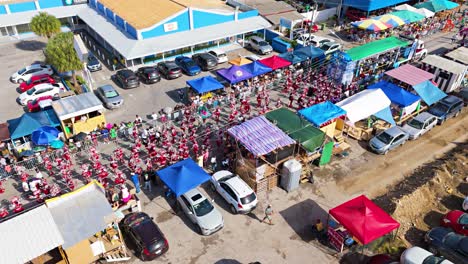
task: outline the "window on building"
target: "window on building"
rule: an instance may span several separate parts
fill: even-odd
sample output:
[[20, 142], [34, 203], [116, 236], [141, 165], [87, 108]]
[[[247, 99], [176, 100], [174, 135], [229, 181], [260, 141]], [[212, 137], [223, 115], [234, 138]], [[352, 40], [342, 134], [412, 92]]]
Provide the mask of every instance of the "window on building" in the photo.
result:
[[20, 24], [22, 25], [17, 25], [16, 27], [18, 34], [24, 33], [28, 33], [32, 31], [31, 30], [29, 26], [29, 24]]

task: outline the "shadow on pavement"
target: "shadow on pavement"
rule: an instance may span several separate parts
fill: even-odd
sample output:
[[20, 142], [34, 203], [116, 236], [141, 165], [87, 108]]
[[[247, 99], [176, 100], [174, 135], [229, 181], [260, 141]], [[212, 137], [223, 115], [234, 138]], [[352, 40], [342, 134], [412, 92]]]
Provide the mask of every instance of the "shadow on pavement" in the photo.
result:
[[40, 41], [34, 40], [23, 40], [25, 41], [21, 41], [15, 44], [16, 48], [27, 51], [37, 51], [42, 49], [46, 47], [46, 43]]
[[223, 259], [219, 260], [213, 263], [216, 264], [242, 264], [242, 263], [236, 260], [232, 259]]

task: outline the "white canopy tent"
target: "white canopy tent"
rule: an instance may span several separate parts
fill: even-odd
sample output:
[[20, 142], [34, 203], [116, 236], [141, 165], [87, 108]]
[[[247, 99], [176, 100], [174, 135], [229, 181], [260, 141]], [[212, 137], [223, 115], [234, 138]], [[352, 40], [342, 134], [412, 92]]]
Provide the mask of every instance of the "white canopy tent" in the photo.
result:
[[403, 5], [399, 5], [394, 8], [396, 10], [402, 11], [403, 10], [416, 12], [417, 8], [414, 7], [410, 5], [406, 4], [401, 4]]
[[426, 18], [431, 17], [432, 17], [436, 14], [435, 13], [425, 8], [419, 8], [420, 9], [416, 9], [414, 12], [418, 13], [425, 16]]
[[[359, 121], [367, 118], [374, 115], [390, 123], [395, 123], [391, 117], [390, 107], [391, 103], [390, 99], [389, 99], [381, 89], [367, 89], [352, 96], [336, 104], [347, 112], [347, 118], [348, 122], [352, 125]], [[375, 115], [382, 112], [386, 113], [385, 117], [388, 117], [388, 113], [390, 113], [390, 121], [389, 118], [382, 118], [381, 115]]]

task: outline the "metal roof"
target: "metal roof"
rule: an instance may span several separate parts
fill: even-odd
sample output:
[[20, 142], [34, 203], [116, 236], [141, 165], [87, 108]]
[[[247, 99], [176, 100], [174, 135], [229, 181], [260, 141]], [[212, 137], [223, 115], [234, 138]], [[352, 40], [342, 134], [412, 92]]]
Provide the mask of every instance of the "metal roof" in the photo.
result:
[[435, 76], [432, 73], [425, 71], [414, 66], [409, 64], [406, 64], [399, 67], [386, 72], [384, 73], [387, 75], [393, 78], [401, 81], [410, 85], [416, 85], [425, 81], [431, 79]]
[[79, 11], [83, 9], [90, 8], [86, 5], [82, 4], [83, 5], [78, 5], [57, 7], [49, 8], [41, 10], [30, 11], [8, 14], [4, 14], [0, 15], [0, 24], [2, 27], [23, 24], [29, 24], [32, 18], [40, 12], [46, 12], [58, 18], [60, 18], [76, 16]]
[[263, 16], [272, 23], [276, 25], [280, 25], [280, 19], [283, 18], [294, 21], [299, 20], [303, 20], [304, 18], [295, 8], [287, 3], [282, 1], [266, 0], [257, 0], [255, 1], [241, 1], [247, 5], [258, 10], [259, 14]]
[[1, 263], [5, 263], [12, 264], [19, 263], [23, 264], [63, 244], [64, 240], [48, 208], [44, 205], [42, 205], [13, 217], [10, 219], [0, 223], [0, 233], [2, 237], [0, 240], [0, 245]]
[[47, 200], [46, 203], [64, 239], [63, 248], [67, 249], [71, 247], [85, 239], [87, 239], [96, 233], [105, 229], [113, 213], [113, 211], [106, 197], [103, 188], [97, 182], [93, 181], [77, 190], [63, 195], [59, 197]]
[[431, 65], [437, 68], [441, 69], [457, 74], [462, 74], [467, 71], [467, 66], [448, 59], [446, 59], [436, 55], [428, 55], [422, 62], [426, 64]]
[[74, 117], [86, 114], [91, 112], [100, 110], [104, 109], [101, 102], [92, 92], [86, 93], [74, 96], [68, 97], [52, 102], [52, 106], [55, 112], [60, 120], [65, 120]]
[[85, 23], [102, 37], [123, 56], [128, 60], [152, 55], [185, 47], [204, 43], [218, 39], [221, 39], [270, 27], [270, 23], [263, 18], [259, 16], [252, 17], [236, 21], [223, 23], [211, 26], [204, 27], [188, 31], [140, 40], [133, 39], [121, 31], [104, 17], [99, 14], [93, 9], [88, 7], [81, 10], [78, 15]]
[[446, 54], [444, 55], [456, 61], [458, 61], [466, 65], [468, 65], [468, 48], [464, 47], [460, 47], [460, 48], [454, 50]]

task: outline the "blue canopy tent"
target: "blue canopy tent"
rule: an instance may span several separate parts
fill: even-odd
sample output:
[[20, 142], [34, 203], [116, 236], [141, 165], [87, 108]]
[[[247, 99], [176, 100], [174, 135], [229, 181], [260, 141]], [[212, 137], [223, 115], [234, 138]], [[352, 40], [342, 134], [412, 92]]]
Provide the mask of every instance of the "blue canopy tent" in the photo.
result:
[[394, 120], [390, 107], [387, 107], [381, 110], [376, 113], [373, 114], [374, 116], [387, 122], [391, 124], [392, 125], [396, 125], [396, 123]]
[[47, 126], [56, 127], [60, 126], [60, 122], [57, 116], [52, 109], [49, 109], [44, 111], [33, 113], [25, 113], [19, 118], [6, 121], [9, 125], [10, 136], [12, 140], [31, 135], [35, 130], [43, 126]]
[[200, 167], [190, 158], [189, 158], [170, 166], [156, 172], [159, 177], [174, 194], [178, 197], [181, 195], [207, 181], [212, 177], [208, 174]]
[[301, 63], [302, 62], [307, 60], [309, 58], [303, 54], [295, 54], [292, 52], [287, 52], [279, 55], [279, 57], [280, 57], [291, 62], [293, 64]]
[[406, 107], [413, 104], [421, 99], [418, 95], [413, 94], [409, 92], [395, 84], [385, 81], [381, 81], [379, 82], [368, 86], [368, 89], [373, 89], [380, 88], [390, 100], [392, 103], [397, 105], [401, 107]]
[[39, 129], [37, 130], [35, 130], [31, 135], [31, 140], [34, 144], [39, 145], [48, 145], [52, 142], [57, 139], [57, 136]]
[[253, 75], [248, 72], [240, 66], [236, 65], [234, 65], [229, 68], [221, 69], [217, 71], [218, 76], [219, 75], [231, 84], [234, 84], [245, 80], [254, 77]]
[[317, 127], [320, 127], [330, 121], [340, 117], [346, 114], [346, 111], [340, 107], [328, 101], [313, 105], [307, 108], [302, 109], [298, 111], [299, 115], [300, 115]]
[[271, 68], [266, 66], [260, 62], [258, 61], [254, 61], [254, 62], [247, 64], [241, 66], [244, 70], [250, 73], [251, 75], [256, 76], [264, 74], [272, 71], [272, 69]]
[[343, 6], [353, 7], [357, 9], [369, 12], [375, 10], [384, 8], [397, 5], [398, 4], [409, 1], [407, 0], [388, 0], [384, 1], [382, 0], [378, 1], [374, 0], [344, 0], [342, 3]]
[[319, 48], [312, 46], [306, 46], [295, 50], [293, 53], [294, 55], [306, 57], [311, 59], [321, 61], [325, 59], [325, 56], [324, 51]]
[[431, 105], [437, 102], [447, 96], [447, 95], [431, 82], [431, 81], [428, 80], [413, 86], [414, 89], [422, 99], [427, 105]]
[[205, 93], [224, 88], [224, 86], [214, 78], [211, 76], [207, 76], [187, 81], [185, 83], [199, 94]]

